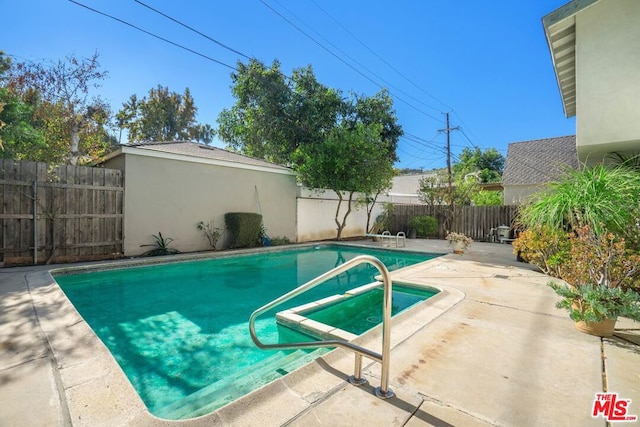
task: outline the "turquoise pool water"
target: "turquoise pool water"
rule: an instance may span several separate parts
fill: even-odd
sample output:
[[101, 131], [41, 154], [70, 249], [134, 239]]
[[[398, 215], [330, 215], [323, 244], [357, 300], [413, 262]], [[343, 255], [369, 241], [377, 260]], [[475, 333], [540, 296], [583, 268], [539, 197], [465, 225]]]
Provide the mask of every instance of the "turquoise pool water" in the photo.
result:
[[[284, 374], [318, 355], [301, 352], [264, 351], [255, 347], [248, 334], [248, 319], [253, 310], [351, 258], [365, 253], [378, 257], [390, 271], [433, 258], [440, 254], [423, 254], [329, 245], [317, 247], [195, 261], [58, 276], [56, 280], [78, 311], [110, 350], [151, 412], [163, 418], [176, 419], [194, 416], [209, 412]], [[277, 311], [339, 293], [372, 281], [378, 270], [368, 265], [360, 265], [281, 307]], [[282, 342], [304, 338], [292, 331], [278, 327], [272, 313], [259, 319], [256, 324], [257, 333], [264, 342]], [[215, 392], [224, 387], [224, 394]]]
[[[304, 313], [304, 317], [359, 335], [381, 323], [383, 297], [384, 293], [383, 289], [377, 288], [346, 299], [330, 306]], [[424, 290], [394, 285], [392, 295], [392, 317], [397, 314], [435, 295], [439, 291], [433, 290]]]

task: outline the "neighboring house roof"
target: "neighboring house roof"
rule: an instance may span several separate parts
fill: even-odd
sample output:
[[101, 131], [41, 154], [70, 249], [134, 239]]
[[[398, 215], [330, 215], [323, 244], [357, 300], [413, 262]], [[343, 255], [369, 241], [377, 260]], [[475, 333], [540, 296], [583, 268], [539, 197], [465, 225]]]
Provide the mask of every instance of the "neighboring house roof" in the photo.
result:
[[577, 168], [579, 164], [576, 147], [575, 135], [519, 142], [509, 143], [508, 148], [505, 167], [503, 174], [503, 185], [517, 185], [540, 184], [552, 181], [558, 177], [566, 167]]
[[560, 90], [566, 117], [573, 117], [576, 113], [576, 79], [575, 60], [576, 56], [575, 15], [584, 9], [601, 0], [574, 0], [569, 3], [544, 16], [542, 21], [547, 41], [551, 54], [558, 85]]
[[228, 166], [234, 166], [247, 168], [270, 169], [278, 171], [293, 173], [291, 169], [286, 167], [219, 148], [189, 141], [170, 141], [164, 142], [148, 142], [122, 145], [113, 153], [108, 155], [106, 160], [122, 153], [132, 152], [130, 148], [144, 150], [148, 152], [164, 153], [178, 156], [185, 160], [189, 157], [193, 160], [207, 159], [217, 164]]

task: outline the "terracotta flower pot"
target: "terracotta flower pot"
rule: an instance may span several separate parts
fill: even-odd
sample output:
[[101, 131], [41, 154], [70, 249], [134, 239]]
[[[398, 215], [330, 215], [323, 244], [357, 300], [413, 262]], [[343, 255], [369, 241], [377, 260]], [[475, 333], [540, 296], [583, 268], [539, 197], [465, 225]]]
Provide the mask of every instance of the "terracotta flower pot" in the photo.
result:
[[615, 326], [617, 319], [606, 319], [599, 322], [591, 322], [587, 323], [583, 321], [579, 321], [575, 322], [576, 329], [584, 333], [596, 336], [603, 337], [609, 337], [613, 336]]
[[459, 241], [455, 241], [453, 244], [453, 253], [458, 254], [463, 254], [465, 249], [465, 245], [463, 242]]

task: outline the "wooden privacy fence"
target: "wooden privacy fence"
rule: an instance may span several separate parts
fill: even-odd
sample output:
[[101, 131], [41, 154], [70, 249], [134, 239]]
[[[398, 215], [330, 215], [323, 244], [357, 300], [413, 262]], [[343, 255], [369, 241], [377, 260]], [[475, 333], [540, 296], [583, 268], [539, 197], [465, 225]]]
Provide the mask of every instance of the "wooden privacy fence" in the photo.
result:
[[101, 168], [70, 166], [51, 166], [46, 163], [0, 159], [0, 258], [0, 266], [34, 263], [65, 262], [118, 258], [123, 252], [123, 182], [121, 171]]
[[[462, 233], [478, 241], [487, 241], [492, 228], [504, 225], [512, 227], [517, 214], [517, 206], [510, 205], [508, 206], [460, 206], [455, 208], [455, 213], [451, 231]], [[395, 209], [392, 222], [392, 232], [408, 231], [410, 218], [420, 215], [427, 215], [435, 217], [438, 221], [439, 228], [437, 234], [432, 237], [444, 238], [447, 231], [444, 226], [444, 221], [448, 207], [444, 206], [420, 205], [395, 205]]]

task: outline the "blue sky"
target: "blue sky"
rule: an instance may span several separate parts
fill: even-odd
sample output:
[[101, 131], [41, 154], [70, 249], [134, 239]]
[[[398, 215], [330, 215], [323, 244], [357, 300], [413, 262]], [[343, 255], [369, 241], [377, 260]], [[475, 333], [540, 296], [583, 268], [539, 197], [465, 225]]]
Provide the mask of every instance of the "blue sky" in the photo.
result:
[[[295, 68], [311, 64], [320, 83], [343, 91], [371, 95], [386, 86], [393, 95], [397, 116], [407, 136], [399, 141], [397, 166], [428, 169], [445, 166], [444, 112], [450, 112], [451, 124], [462, 129], [451, 133], [453, 157], [465, 147], [496, 148], [505, 156], [508, 142], [575, 134], [575, 120], [564, 117], [560, 97], [540, 19], [569, 0], [506, 1], [452, 0], [448, 1], [272, 0], [194, 1], [140, 0], [241, 53], [268, 63], [277, 57], [287, 75]], [[65, 0], [0, 0], [4, 18], [0, 31], [0, 49], [22, 60], [57, 60], [71, 54], [87, 57], [98, 51], [101, 65], [110, 75], [96, 92], [108, 101], [116, 112], [133, 93], [140, 97], [159, 84], [181, 93], [189, 86], [198, 108], [198, 122], [214, 124], [221, 109], [232, 107], [230, 69], [162, 41]], [[130, 0], [76, 0], [233, 67], [244, 58]], [[270, 6], [335, 54], [330, 53], [271, 10]]]

